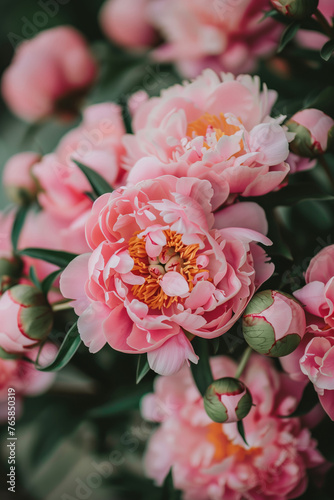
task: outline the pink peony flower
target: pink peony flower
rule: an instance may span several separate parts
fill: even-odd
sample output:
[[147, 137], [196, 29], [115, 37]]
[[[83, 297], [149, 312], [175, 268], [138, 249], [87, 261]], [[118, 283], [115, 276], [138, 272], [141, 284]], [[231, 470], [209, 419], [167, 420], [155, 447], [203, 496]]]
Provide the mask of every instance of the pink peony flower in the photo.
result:
[[[44, 372], [36, 370], [33, 364], [27, 361], [20, 359], [0, 359], [0, 422], [4, 422], [8, 420], [8, 394], [15, 394], [15, 406], [16, 418], [20, 415], [23, 396], [33, 396], [38, 395], [44, 392], [50, 387], [54, 380], [55, 376], [55, 372]], [[48, 342], [43, 348], [39, 357], [39, 364], [46, 365], [50, 363], [56, 352], [56, 347]], [[35, 361], [39, 352], [39, 347], [26, 353], [27, 357]], [[9, 393], [8, 388], [14, 389], [15, 393], [11, 390]]]
[[[4, 74], [2, 82], [2, 93], [5, 100], [12, 111], [20, 117], [28, 121], [37, 121], [55, 113], [64, 111], [67, 116], [72, 112], [75, 95], [82, 93], [92, 84], [96, 76], [97, 70], [95, 62], [83, 37], [72, 27], [62, 26], [43, 31], [31, 40], [23, 42], [19, 47], [11, 64]], [[59, 102], [71, 96], [70, 104], [66, 105]]]
[[102, 7], [99, 18], [102, 29], [106, 36], [117, 43], [127, 48], [140, 49], [151, 46], [154, 42], [156, 38], [156, 33], [150, 22], [147, 10], [150, 0], [107, 0]]
[[319, 252], [311, 261], [306, 272], [305, 277], [306, 285], [302, 288], [294, 292], [294, 296], [303, 304], [307, 313], [307, 330], [313, 332], [318, 335], [332, 334], [334, 326], [334, 245], [330, 245]]
[[33, 173], [42, 188], [38, 194], [38, 200], [40, 204], [47, 213], [49, 218], [62, 227], [58, 231], [62, 242], [61, 249], [79, 253], [88, 251], [88, 247], [85, 240], [84, 229], [85, 223], [90, 211], [92, 204], [86, 193], [91, 190], [88, 180], [72, 159], [79, 161], [96, 171], [112, 185], [120, 185], [124, 172], [121, 167], [121, 158], [124, 151], [121, 140], [125, 130], [120, 107], [111, 103], [102, 103], [86, 108], [83, 115], [83, 120], [81, 124], [67, 133], [60, 142], [54, 153], [44, 156], [40, 162], [35, 164], [33, 168]]
[[37, 186], [31, 172], [33, 165], [40, 160], [40, 155], [34, 152], [22, 152], [24, 153], [19, 153], [11, 157], [4, 166], [3, 177], [3, 184], [10, 198], [19, 203], [35, 198], [37, 190]]
[[[253, 242], [272, 243], [253, 228], [265, 229], [263, 210], [254, 203], [245, 204], [243, 226], [240, 227], [240, 208], [229, 207], [224, 220], [223, 212], [218, 213], [215, 225], [211, 202], [213, 191], [210, 182], [189, 177], [180, 179], [170, 176], [164, 176], [154, 180], [148, 180], [129, 188], [121, 188], [111, 194], [104, 195], [95, 202], [86, 226], [86, 236], [93, 253], [78, 256], [61, 275], [61, 293], [68, 298], [75, 299], [74, 306], [79, 318], [78, 325], [81, 337], [91, 352], [97, 352], [108, 342], [115, 350], [131, 353], [147, 353], [151, 368], [161, 374], [172, 373], [180, 369], [186, 358], [196, 363], [197, 359], [189, 340], [194, 335], [209, 338], [216, 337], [226, 332], [240, 316], [257, 287], [273, 273], [273, 265], [266, 263], [266, 254]], [[230, 219], [235, 225], [231, 228]]]
[[268, 0], [238, 0], [234, 2], [211, 0], [205, 2], [198, 0], [110, 0], [104, 4], [101, 14], [102, 28], [111, 39], [128, 48], [134, 48], [152, 45], [156, 38], [155, 33], [159, 33], [164, 43], [152, 52], [154, 60], [175, 62], [181, 73], [187, 77], [197, 76], [204, 68], [211, 68], [217, 71], [231, 71], [236, 73], [255, 70], [259, 57], [271, 54], [277, 45], [282, 28], [278, 23], [271, 19], [260, 21], [268, 4]]
[[133, 120], [134, 135], [125, 135], [124, 142], [127, 152], [124, 166], [130, 170], [128, 180], [129, 184], [167, 174], [203, 178], [210, 180], [216, 191], [245, 196], [258, 196], [270, 192], [281, 184], [289, 171], [289, 166], [285, 162], [289, 153], [288, 141], [294, 137], [281, 126], [282, 117], [275, 119], [268, 117], [276, 94], [265, 87], [260, 92], [260, 79], [245, 75], [234, 78], [231, 74], [218, 76], [212, 70], [207, 70], [193, 82], [174, 86], [162, 92], [160, 97], [151, 98], [137, 107]]
[[[295, 498], [304, 492], [308, 484], [307, 471], [318, 467], [318, 474], [327, 467], [326, 461], [316, 448], [316, 441], [312, 438], [309, 430], [299, 418], [280, 418], [280, 415], [288, 415], [295, 409], [302, 392], [304, 384], [289, 380], [287, 376], [276, 371], [269, 361], [254, 355], [251, 359], [243, 379], [250, 391], [255, 405], [243, 420], [248, 446], [244, 443], [237, 430], [235, 423], [221, 424], [212, 422], [204, 410], [203, 400], [193, 382], [190, 370], [186, 367], [176, 375], [156, 378], [154, 394], [146, 395], [142, 401], [142, 415], [148, 420], [161, 423], [150, 439], [145, 458], [146, 474], [160, 486], [172, 466], [174, 486], [182, 491], [184, 500], [211, 500], [215, 499], [234, 500], [270, 500], [274, 499], [285, 500]], [[231, 359], [224, 357], [215, 357], [210, 361], [215, 379], [235, 375], [236, 365]]]
[[333, 293], [334, 273], [334, 245], [330, 245], [319, 252], [311, 261], [305, 275], [306, 286], [293, 293], [305, 307], [307, 324], [307, 333], [295, 352], [281, 360], [283, 368], [296, 380], [300, 380], [307, 376], [314, 385], [315, 389], [318, 393], [321, 404], [332, 420], [334, 420], [334, 376], [333, 365], [334, 339], [333, 335], [334, 329], [334, 297]]

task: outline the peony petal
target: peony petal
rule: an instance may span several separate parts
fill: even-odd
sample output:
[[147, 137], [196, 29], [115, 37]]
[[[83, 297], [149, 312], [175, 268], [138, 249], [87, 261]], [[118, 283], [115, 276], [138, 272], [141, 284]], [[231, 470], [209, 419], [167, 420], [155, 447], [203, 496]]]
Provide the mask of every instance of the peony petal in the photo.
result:
[[183, 366], [185, 361], [189, 360], [194, 363], [197, 364], [199, 358], [195, 353], [191, 344], [180, 328], [179, 334], [174, 336], [167, 341], [160, 347], [154, 351], [150, 351], [147, 355], [149, 364], [152, 370], [161, 375], [171, 375], [179, 371]]
[[179, 273], [174, 271], [171, 271], [166, 273], [160, 281], [160, 285], [165, 294], [171, 297], [177, 296], [179, 297], [183, 297], [188, 294], [189, 290], [189, 286], [185, 278]]

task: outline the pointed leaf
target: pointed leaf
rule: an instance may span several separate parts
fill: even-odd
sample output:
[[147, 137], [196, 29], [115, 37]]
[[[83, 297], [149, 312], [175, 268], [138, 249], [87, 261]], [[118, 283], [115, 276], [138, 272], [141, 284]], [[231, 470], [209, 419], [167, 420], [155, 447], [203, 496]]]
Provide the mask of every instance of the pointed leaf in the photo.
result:
[[292, 39], [293, 39], [300, 27], [300, 23], [298, 22], [294, 22], [287, 26], [287, 27], [284, 31], [281, 38], [279, 46], [277, 51], [279, 54]]
[[139, 384], [140, 382], [150, 370], [150, 367], [147, 359], [147, 355], [140, 354], [139, 356], [136, 373], [136, 384]]
[[193, 340], [193, 344], [195, 352], [199, 356], [199, 360], [197, 365], [191, 363], [191, 369], [194, 380], [198, 389], [203, 397], [208, 387], [213, 381], [213, 377], [210, 366], [209, 361], [208, 341], [199, 337]]
[[180, 491], [175, 489], [173, 481], [172, 470], [172, 468], [171, 468], [163, 483], [162, 488], [161, 500], [178, 500], [180, 497]]
[[29, 277], [31, 281], [36, 287], [40, 289], [41, 288], [41, 284], [38, 278], [34, 267], [32, 265], [29, 270]]
[[328, 61], [331, 57], [334, 51], [334, 40], [330, 40], [326, 42], [321, 49], [320, 54], [323, 60]]
[[62, 269], [59, 269], [50, 274], [43, 280], [41, 284], [41, 289], [46, 296], [52, 286], [53, 283], [62, 271]]
[[93, 190], [97, 197], [98, 197], [106, 193], [111, 193], [113, 190], [112, 186], [99, 174], [95, 171], [89, 167], [76, 160], [72, 160], [81, 170], [84, 174], [89, 182]]
[[102, 406], [95, 408], [89, 412], [88, 416], [92, 418], [100, 418], [109, 417], [124, 413], [138, 408], [140, 400], [143, 396], [143, 391], [139, 392], [141, 393], [134, 394], [120, 399], [115, 401], [110, 402]]
[[53, 362], [48, 365], [44, 367], [38, 364], [38, 358], [35, 365], [35, 367], [40, 371], [48, 372], [51, 371], [58, 371], [66, 366], [72, 358], [78, 349], [81, 343], [81, 341], [76, 322], [70, 329], [66, 335]]
[[46, 249], [36, 248], [27, 248], [19, 251], [19, 255], [24, 255], [45, 261], [55, 265], [61, 268], [65, 268], [77, 255], [73, 253]]
[[16, 213], [13, 225], [11, 235], [11, 239], [14, 252], [15, 251], [17, 250], [17, 246], [20, 234], [25, 221], [26, 216], [29, 210], [29, 206], [25, 205], [19, 207]]
[[240, 435], [247, 446], [249, 446], [245, 436], [245, 432], [243, 422], [242, 420], [241, 420], [237, 422], [237, 428]]

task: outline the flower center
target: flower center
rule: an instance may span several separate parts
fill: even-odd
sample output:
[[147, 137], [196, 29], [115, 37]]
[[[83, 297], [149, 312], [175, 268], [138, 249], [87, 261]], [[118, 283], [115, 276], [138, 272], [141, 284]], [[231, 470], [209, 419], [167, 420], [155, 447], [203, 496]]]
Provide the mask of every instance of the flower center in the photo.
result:
[[154, 259], [149, 258], [146, 252], [146, 243], [145, 238], [139, 238], [136, 233], [129, 241], [129, 253], [134, 262], [132, 272], [145, 278], [145, 282], [141, 285], [134, 285], [132, 288], [133, 295], [145, 303], [152, 309], [169, 308], [173, 302], [182, 302], [185, 300], [177, 296], [167, 296], [160, 286], [160, 282], [164, 275], [171, 271], [179, 273], [187, 280], [190, 292], [198, 280], [208, 275], [208, 271], [203, 269], [202, 260], [198, 258], [199, 244], [187, 245], [182, 244], [182, 235], [170, 230], [165, 230], [166, 244], [162, 249], [161, 253]]
[[230, 456], [235, 456], [236, 461], [240, 463], [246, 459], [246, 457], [257, 455], [261, 452], [260, 448], [253, 448], [247, 449], [239, 445], [233, 444], [225, 434], [223, 430], [223, 425], [218, 423], [212, 423], [207, 426], [207, 440], [215, 446], [215, 453], [213, 458], [213, 462], [217, 463], [221, 461]]
[[208, 114], [210, 113], [206, 113], [196, 120], [188, 124], [187, 132], [187, 136], [193, 138], [197, 136], [202, 136], [207, 139], [204, 143], [204, 145], [208, 150], [210, 147], [207, 140], [214, 134], [217, 141], [224, 135], [231, 136], [240, 130], [238, 126], [228, 123], [226, 118], [224, 114], [220, 112], [219, 116]]

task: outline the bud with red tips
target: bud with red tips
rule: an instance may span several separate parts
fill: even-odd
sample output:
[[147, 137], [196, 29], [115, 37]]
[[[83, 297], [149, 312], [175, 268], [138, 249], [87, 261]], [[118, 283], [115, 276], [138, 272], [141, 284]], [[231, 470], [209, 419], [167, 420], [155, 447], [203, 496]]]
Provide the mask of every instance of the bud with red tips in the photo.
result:
[[252, 398], [250, 392], [243, 382], [237, 379], [230, 377], [225, 377], [218, 380], [216, 380], [208, 387], [204, 396], [204, 408], [209, 417], [214, 421], [220, 423], [230, 423], [239, 421], [246, 417], [252, 406]]
[[49, 334], [52, 328], [53, 322], [53, 314], [52, 309], [43, 293], [35, 286], [19, 284], [11, 288], [4, 293], [0, 299], [0, 347], [7, 353], [19, 354], [41, 343]]

